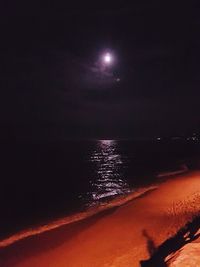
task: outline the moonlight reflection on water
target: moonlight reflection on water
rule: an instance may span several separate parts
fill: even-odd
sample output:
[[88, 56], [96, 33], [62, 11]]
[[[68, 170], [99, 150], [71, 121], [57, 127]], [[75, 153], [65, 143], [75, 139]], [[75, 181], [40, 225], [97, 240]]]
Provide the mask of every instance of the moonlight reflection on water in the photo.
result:
[[91, 192], [92, 196], [92, 199], [96, 201], [96, 200], [105, 199], [112, 196], [122, 194], [130, 191], [128, 184], [125, 181], [123, 175], [123, 169], [124, 167], [122, 158], [118, 151], [117, 146], [117, 142], [113, 140], [99, 140], [96, 148], [93, 152], [89, 160], [95, 165], [95, 172], [96, 178], [91, 180], [93, 191]]

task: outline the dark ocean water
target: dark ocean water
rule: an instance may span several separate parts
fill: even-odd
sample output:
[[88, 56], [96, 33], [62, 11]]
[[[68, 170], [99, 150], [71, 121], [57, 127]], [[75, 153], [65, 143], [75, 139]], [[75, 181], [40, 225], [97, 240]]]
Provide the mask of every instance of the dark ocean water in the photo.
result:
[[23, 143], [3, 145], [1, 151], [1, 173], [0, 206], [1, 218], [0, 227], [0, 236], [2, 237], [21, 229], [48, 220], [77, 212], [110, 200], [119, 195], [123, 195], [143, 187], [147, 187], [161, 181], [158, 174], [180, 170], [186, 166], [189, 168], [194, 168], [198, 165], [199, 151], [199, 144], [186, 142], [130, 141], [104, 140], [99, 140], [95, 141], [67, 141], [60, 143], [49, 143], [37, 144]]

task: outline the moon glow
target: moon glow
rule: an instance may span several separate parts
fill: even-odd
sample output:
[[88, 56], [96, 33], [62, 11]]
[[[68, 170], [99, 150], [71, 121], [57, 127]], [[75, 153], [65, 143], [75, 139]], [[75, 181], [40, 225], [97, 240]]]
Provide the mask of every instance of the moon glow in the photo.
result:
[[109, 65], [112, 63], [113, 59], [112, 55], [110, 53], [107, 53], [103, 56], [103, 60], [104, 64]]

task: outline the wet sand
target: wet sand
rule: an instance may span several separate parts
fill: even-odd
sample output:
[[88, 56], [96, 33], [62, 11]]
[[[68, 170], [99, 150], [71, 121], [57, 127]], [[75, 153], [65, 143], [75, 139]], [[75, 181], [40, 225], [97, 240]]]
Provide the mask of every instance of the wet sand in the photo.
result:
[[180, 227], [184, 225], [191, 215], [198, 211], [200, 202], [200, 172], [192, 172], [180, 175], [169, 180], [160, 185], [158, 189], [152, 190], [144, 195], [126, 203], [121, 206], [113, 207], [86, 219], [52, 229], [47, 225], [44, 232], [36, 233], [18, 241], [14, 240], [12, 244], [6, 243], [6, 240], [0, 242], [1, 247], [0, 252], [0, 266], [5, 267], [66, 267], [122, 267], [120, 266], [132, 267], [139, 266], [139, 261], [149, 258], [148, 245], [149, 239], [156, 246], [160, 245], [163, 241], [176, 232]]

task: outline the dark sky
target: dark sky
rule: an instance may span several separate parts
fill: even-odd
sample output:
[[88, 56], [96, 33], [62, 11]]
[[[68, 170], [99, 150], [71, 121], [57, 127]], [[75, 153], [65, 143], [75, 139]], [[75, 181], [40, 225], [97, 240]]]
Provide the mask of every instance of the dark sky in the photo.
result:
[[[0, 12], [1, 30], [0, 55], [2, 64], [1, 73], [2, 84], [1, 91], [1, 110], [2, 130], [14, 136], [31, 136], [35, 138], [116, 138], [139, 138], [175, 134], [183, 134], [200, 128], [200, 107], [199, 102], [200, 92], [200, 10], [195, 1], [137, 1], [129, 4], [120, 4], [104, 2], [89, 4], [85, 2], [70, 4], [66, 1], [55, 1], [55, 3], [42, 4], [38, 1], [18, 1], [1, 4]], [[116, 60], [112, 67], [105, 71], [101, 71], [98, 64], [99, 56], [108, 49], [115, 55]], [[120, 82], [116, 82], [116, 78], [120, 78]]]

